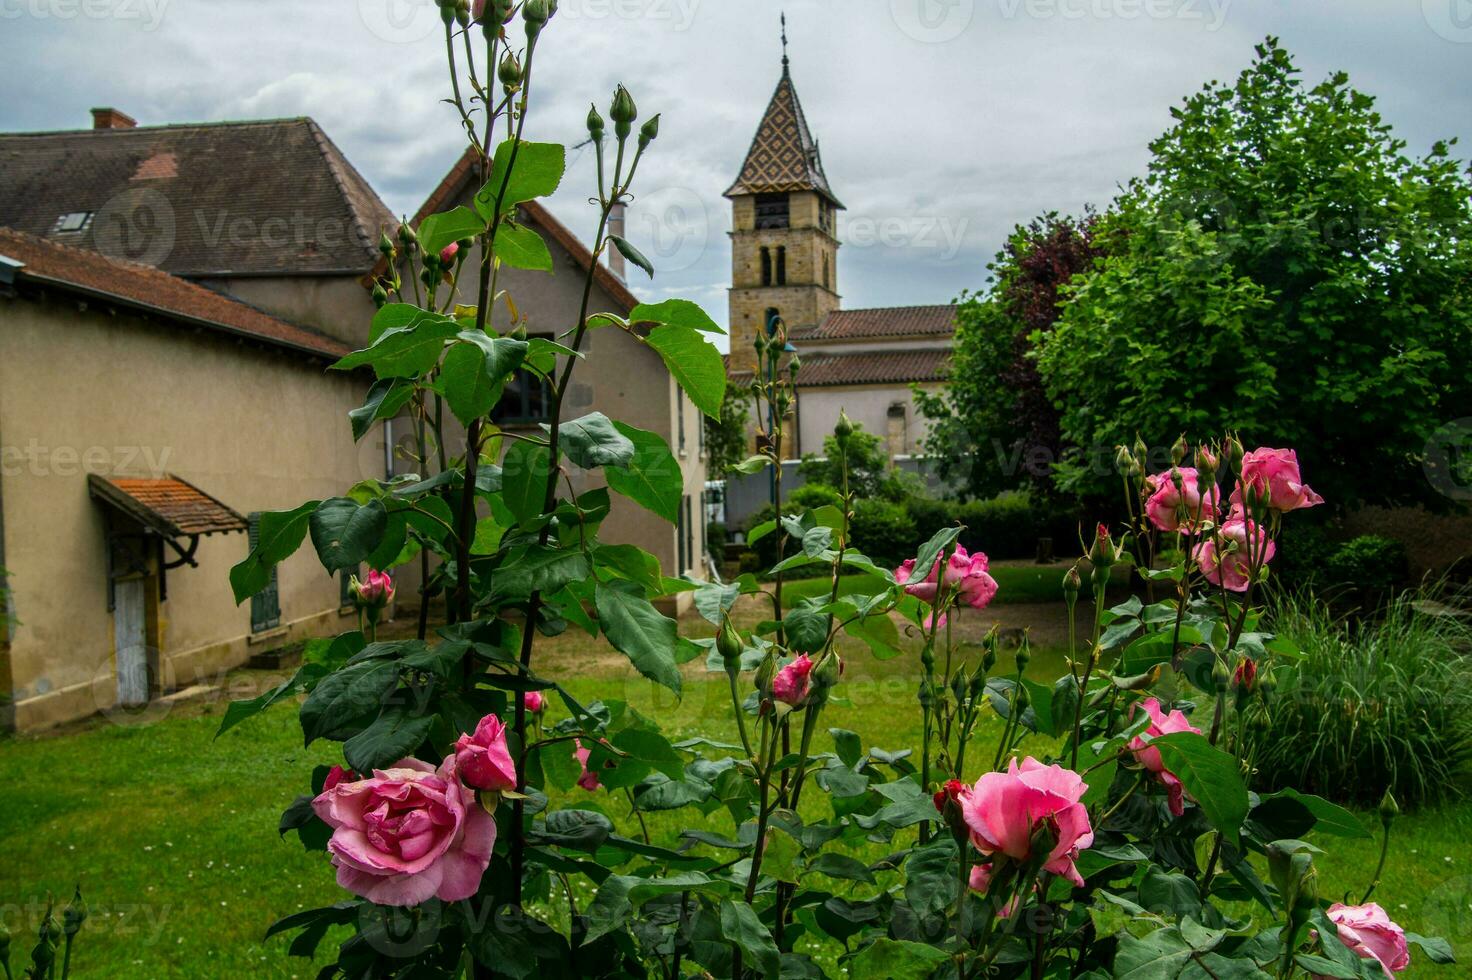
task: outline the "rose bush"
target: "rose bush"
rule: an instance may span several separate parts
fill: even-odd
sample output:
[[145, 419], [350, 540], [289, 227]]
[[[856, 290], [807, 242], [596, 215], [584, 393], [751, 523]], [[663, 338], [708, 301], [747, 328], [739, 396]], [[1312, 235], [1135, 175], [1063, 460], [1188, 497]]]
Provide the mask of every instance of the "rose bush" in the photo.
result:
[[[337, 364], [377, 378], [350, 422], [355, 437], [402, 412], [415, 420], [421, 473], [348, 487], [341, 496], [262, 516], [259, 542], [230, 575], [238, 600], [267, 586], [272, 568], [308, 539], [330, 573], [365, 563], [381, 572], [418, 559], [424, 579], [416, 637], [377, 643], [373, 624], [311, 646], [301, 671], [277, 689], [228, 709], [220, 731], [297, 694], [304, 740], [340, 742], [344, 765], [320, 768], [279, 825], [330, 861], [350, 899], [286, 916], [270, 932], [297, 931], [291, 952], [310, 957], [330, 932], [340, 945], [320, 977], [438, 977], [1053, 977], [1364, 977], [1404, 959], [1385, 943], [1397, 928], [1371, 916], [1372, 881], [1357, 912], [1323, 907], [1312, 860], [1326, 836], [1370, 837], [1351, 812], [1295, 790], [1256, 794], [1246, 731], [1272, 704], [1275, 672], [1298, 651], [1271, 632], [1255, 604], [1285, 513], [1316, 503], [1290, 451], [1201, 446], [1194, 469], [1147, 475], [1128, 449], [1119, 455], [1130, 493], [1130, 526], [1100, 525], [1064, 582], [1070, 626], [1069, 673], [1050, 685], [1029, 677], [1027, 640], [1004, 665], [995, 630], [979, 648], [952, 642], [957, 620], [987, 606], [998, 590], [985, 554], [960, 547], [961, 526], [944, 527], [892, 572], [854, 547], [857, 489], [841, 462], [837, 500], [750, 528], [749, 540], [773, 539], [770, 589], [749, 574], [729, 584], [667, 577], [652, 554], [599, 538], [616, 493], [672, 522], [685, 486], [665, 437], [595, 414], [564, 420], [564, 399], [591, 329], [616, 330], [658, 354], [699, 409], [716, 418], [727, 390], [713, 322], [695, 304], [671, 299], [622, 314], [589, 308], [594, 270], [609, 247], [652, 275], [647, 259], [607, 227], [660, 128], [656, 115], [635, 132], [638, 109], [624, 86], [587, 120], [597, 221], [581, 311], [554, 340], [529, 335], [513, 301], [495, 289], [500, 266], [551, 271], [550, 253], [517, 205], [554, 192], [564, 179], [564, 148], [523, 140], [538, 49], [557, 9], [549, 0], [476, 4], [440, 3], [456, 115], [486, 178], [472, 205], [429, 216], [383, 242], [370, 344]], [[679, 696], [687, 663], [702, 660], [729, 696], [729, 739], [672, 733], [622, 699], [583, 703], [538, 657], [538, 638], [574, 629], [608, 641], [639, 675]], [[844, 691], [840, 640], [890, 659], [903, 654], [902, 627], [918, 647], [919, 754], [830, 724]], [[739, 469], [771, 469], [777, 500], [798, 363], [779, 318], [755, 339], [758, 369], [749, 392], [761, 450]], [[550, 421], [539, 430], [501, 430], [491, 412], [516, 371], [536, 376], [549, 392]], [[716, 635], [686, 638], [652, 601], [688, 592]], [[1148, 593], [1111, 607], [1104, 597], [1113, 567], [1132, 559]], [[792, 572], [827, 574], [831, 589], [786, 603], [783, 579]], [[1220, 478], [1236, 470], [1235, 513], [1219, 525]], [[466, 428], [463, 455], [446, 452], [445, 409]], [[1448, 960], [1446, 943], [1405, 934], [1429, 959]], [[842, 462], [855, 429], [841, 416], [833, 441]], [[659, 837], [651, 814], [670, 814], [688, 829]], [[869, 594], [842, 592], [851, 571], [879, 584]], [[1077, 620], [1083, 574], [1092, 576], [1093, 609]], [[443, 596], [447, 621], [430, 630], [429, 599]], [[575, 494], [572, 469], [589, 470], [597, 489]], [[474, 284], [475, 306], [456, 301], [462, 275]], [[995, 739], [977, 737], [985, 717], [1000, 723]], [[1185, 556], [1158, 568], [1155, 553]]]

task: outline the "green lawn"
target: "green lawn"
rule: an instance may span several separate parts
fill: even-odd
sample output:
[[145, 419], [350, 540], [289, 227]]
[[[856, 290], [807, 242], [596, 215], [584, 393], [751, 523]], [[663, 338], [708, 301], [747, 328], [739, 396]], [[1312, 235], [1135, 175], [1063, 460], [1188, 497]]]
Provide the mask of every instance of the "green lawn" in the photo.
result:
[[[1001, 605], [1027, 603], [1063, 602], [1062, 581], [1070, 565], [1066, 562], [1043, 565], [1025, 561], [995, 562], [989, 570], [999, 587], [993, 604]], [[831, 585], [830, 579], [825, 576], [785, 582], [783, 589], [783, 607], [789, 607], [799, 600], [826, 593]], [[885, 585], [878, 577], [866, 574], [845, 575], [840, 581], [840, 596], [856, 592], [870, 594], [882, 591]], [[1111, 596], [1118, 587], [1122, 593], [1128, 584], [1129, 569], [1122, 565], [1115, 571], [1109, 590]], [[1086, 575], [1081, 598], [1087, 600], [1092, 593]]]
[[[7, 846], [0, 872], [0, 908], [15, 937], [17, 971], [47, 891], [64, 897], [78, 879], [94, 911], [76, 948], [75, 975], [84, 978], [311, 977], [317, 967], [286, 955], [287, 940], [261, 941], [265, 928], [279, 915], [341, 898], [324, 855], [304, 853], [293, 837], [278, 839], [275, 830], [280, 811], [304, 786], [313, 765], [333, 759], [333, 745], [301, 749], [294, 710], [283, 705], [213, 741], [222, 704], [181, 705], [167, 718], [149, 726], [125, 727], [99, 722], [61, 736], [0, 741], [0, 779], [7, 788], [0, 829]], [[1461, 806], [1405, 816], [1378, 898], [1406, 928], [1465, 944], [1472, 936], [1472, 859], [1463, 845], [1472, 835], [1472, 807]], [[833, 705], [824, 724], [865, 732], [866, 741], [893, 750], [919, 740], [912, 681], [904, 658], [881, 665], [855, 663], [842, 690], [851, 703]], [[625, 698], [672, 730], [730, 740], [734, 737], [724, 685], [693, 675], [682, 702], [639, 678], [603, 675], [570, 685], [579, 697]], [[1376, 844], [1328, 840], [1332, 854], [1321, 859], [1323, 896], [1359, 895], [1374, 866]], [[579, 795], [582, 805], [597, 802], [630, 833], [638, 832], [621, 797]], [[650, 820], [651, 835], [669, 841], [680, 828], [680, 814]], [[1412, 975], [1448, 977], [1469, 974], [1419, 964]], [[828, 736], [819, 736], [816, 751], [832, 749]], [[981, 744], [991, 744], [992, 729], [980, 733]], [[822, 794], [812, 794], [809, 805], [823, 806]]]

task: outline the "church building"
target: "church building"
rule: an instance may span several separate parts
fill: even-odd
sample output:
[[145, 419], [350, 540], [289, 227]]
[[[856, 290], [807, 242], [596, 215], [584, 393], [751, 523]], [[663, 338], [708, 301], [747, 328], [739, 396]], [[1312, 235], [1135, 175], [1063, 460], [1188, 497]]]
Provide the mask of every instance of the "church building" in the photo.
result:
[[745, 386], [756, 368], [754, 342], [759, 330], [771, 331], [779, 318], [801, 360], [795, 409], [788, 423], [785, 449], [790, 458], [822, 453], [824, 437], [832, 432], [841, 409], [866, 430], [885, 440], [892, 458], [920, 454], [925, 422], [917, 416], [912, 387], [943, 387], [955, 330], [953, 305], [843, 310], [839, 288], [838, 212], [845, 208], [830, 185], [791, 76], [790, 65], [784, 49], [782, 73], [735, 182], [724, 194], [732, 203], [732, 283], [729, 294], [730, 379]]

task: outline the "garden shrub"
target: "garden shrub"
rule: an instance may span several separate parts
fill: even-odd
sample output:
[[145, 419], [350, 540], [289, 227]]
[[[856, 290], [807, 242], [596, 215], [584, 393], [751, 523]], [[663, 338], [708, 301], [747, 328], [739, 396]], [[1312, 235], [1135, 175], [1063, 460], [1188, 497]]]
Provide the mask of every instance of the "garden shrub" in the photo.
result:
[[787, 493], [787, 503], [799, 510], [808, 509], [816, 509], [825, 505], [840, 506], [842, 501], [841, 493], [832, 486], [824, 483], [807, 483]]
[[709, 553], [718, 561], [723, 560], [728, 539], [728, 534], [726, 526], [723, 522], [713, 521], [707, 523], [706, 534], [706, 546]]
[[1252, 737], [1259, 776], [1265, 788], [1293, 787], [1349, 803], [1372, 803], [1389, 787], [1402, 803], [1425, 804], [1466, 794], [1472, 755], [1472, 694], [1466, 683], [1472, 668], [1472, 629], [1454, 615], [1425, 613], [1425, 599], [1437, 600], [1432, 609], [1456, 605], [1456, 597], [1447, 598], [1434, 589], [1422, 594], [1404, 593], [1389, 604], [1380, 620], [1352, 622], [1334, 616], [1327, 605], [1304, 592], [1279, 602], [1272, 617], [1274, 629], [1300, 647], [1304, 657], [1282, 670], [1279, 688], [1262, 727]]
[[889, 566], [896, 565], [915, 552], [916, 524], [904, 506], [881, 499], [857, 499], [854, 504], [850, 533], [856, 547], [877, 562]]
[[1399, 541], [1376, 535], [1362, 535], [1349, 540], [1338, 546], [1328, 558], [1325, 574], [1329, 583], [1346, 585], [1365, 590], [1380, 591], [1391, 589], [1404, 583], [1408, 575], [1408, 559], [1405, 545]]
[[994, 560], [1034, 558], [1039, 538], [1052, 538], [1056, 553], [1067, 554], [1078, 537], [1078, 521], [1060, 512], [1037, 504], [1025, 492], [1007, 492], [986, 500], [956, 501], [916, 496], [906, 499], [906, 506], [915, 522], [917, 543], [926, 539], [942, 528], [960, 523], [965, 526], [960, 540], [970, 551], [982, 551]]

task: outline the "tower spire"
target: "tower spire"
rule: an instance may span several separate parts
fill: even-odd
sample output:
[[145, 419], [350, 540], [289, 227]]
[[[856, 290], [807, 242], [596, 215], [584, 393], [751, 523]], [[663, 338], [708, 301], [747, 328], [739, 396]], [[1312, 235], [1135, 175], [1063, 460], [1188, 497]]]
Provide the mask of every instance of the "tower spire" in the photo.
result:
[[785, 11], [781, 15], [781, 39], [783, 55], [782, 56], [782, 62], [784, 74], [788, 73], [789, 59], [787, 51], [788, 45], [786, 30]]

